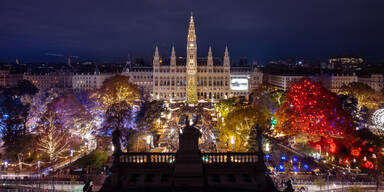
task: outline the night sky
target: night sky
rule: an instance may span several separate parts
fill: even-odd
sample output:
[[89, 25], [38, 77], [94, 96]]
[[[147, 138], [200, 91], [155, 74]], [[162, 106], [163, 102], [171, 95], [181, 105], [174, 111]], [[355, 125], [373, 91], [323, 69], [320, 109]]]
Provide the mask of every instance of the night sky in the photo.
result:
[[154, 45], [158, 43], [161, 55], [166, 56], [170, 55], [171, 45], [175, 45], [177, 56], [185, 56], [186, 38], [190, 12], [195, 16], [198, 44], [198, 56], [206, 56], [209, 43], [213, 49], [214, 56], [223, 56], [225, 45], [229, 45], [231, 59], [236, 60], [242, 57], [247, 57], [251, 60], [270, 60], [290, 58], [325, 58], [337, 56], [359, 56], [373, 59], [382, 58], [384, 51], [384, 0], [221, 0], [217, 1], [209, 0], [96, 0], [0, 0], [0, 62], [11, 62], [18, 58], [23, 62], [47, 61], [53, 58], [45, 53], [70, 54], [80, 56], [82, 60], [105, 61], [124, 61], [129, 53], [134, 57], [144, 57], [149, 59], [153, 52]]

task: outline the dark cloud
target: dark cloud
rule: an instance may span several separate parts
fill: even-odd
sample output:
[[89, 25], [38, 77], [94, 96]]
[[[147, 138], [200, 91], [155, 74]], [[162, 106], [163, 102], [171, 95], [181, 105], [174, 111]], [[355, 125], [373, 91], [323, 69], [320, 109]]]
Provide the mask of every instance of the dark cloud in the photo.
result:
[[152, 56], [153, 44], [159, 44], [162, 54], [169, 54], [171, 44], [175, 44], [177, 55], [185, 55], [185, 42], [189, 15], [192, 10], [196, 18], [199, 52], [202, 56], [206, 55], [208, 45], [211, 44], [216, 55], [222, 56], [226, 43], [230, 46], [231, 55], [234, 59], [244, 56], [254, 59], [275, 59], [283, 57], [323, 57], [344, 55], [361, 56], [375, 58], [381, 56], [384, 51], [384, 1], [380, 0], [240, 0], [221, 0], [217, 1], [207, 0], [139, 0], [135, 1], [119, 0], [108, 1], [102, 0], [69, 0], [61, 1], [39, 0], [1, 0], [0, 5], [0, 61], [13, 60], [17, 57], [29, 61], [37, 61], [47, 59], [43, 56], [47, 52], [55, 52], [67, 54], [73, 54], [96, 60], [102, 60], [107, 58], [123, 59], [129, 53], [134, 55], [147, 57]]

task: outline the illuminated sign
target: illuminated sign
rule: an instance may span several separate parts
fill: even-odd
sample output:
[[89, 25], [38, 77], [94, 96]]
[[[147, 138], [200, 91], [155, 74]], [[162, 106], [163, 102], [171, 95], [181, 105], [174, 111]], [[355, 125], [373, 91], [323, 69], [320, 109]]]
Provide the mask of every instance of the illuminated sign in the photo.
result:
[[246, 77], [231, 77], [231, 82], [230, 86], [231, 90], [236, 91], [247, 91], [248, 89], [248, 78]]

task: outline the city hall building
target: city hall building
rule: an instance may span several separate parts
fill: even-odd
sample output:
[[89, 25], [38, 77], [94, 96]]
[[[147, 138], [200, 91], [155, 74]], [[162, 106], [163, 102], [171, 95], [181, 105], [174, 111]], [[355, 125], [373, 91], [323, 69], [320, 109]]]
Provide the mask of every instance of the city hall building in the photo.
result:
[[200, 99], [218, 99], [227, 98], [230, 93], [230, 62], [228, 48], [225, 49], [224, 60], [214, 59], [213, 57], [211, 48], [209, 48], [208, 56], [204, 58], [197, 58], [197, 47], [194, 20], [193, 16], [191, 16], [189, 25], [187, 41], [187, 55], [185, 58], [181, 57], [176, 57], [174, 47], [172, 47], [171, 58], [162, 60], [159, 54], [158, 48], [156, 47], [153, 63], [153, 99], [171, 99], [180, 100], [187, 99], [188, 102], [196, 102]]
[[[223, 58], [213, 57], [212, 49], [210, 46], [206, 57], [198, 57], [197, 52], [196, 34], [194, 20], [192, 15], [190, 19], [187, 40], [186, 53], [186, 57], [177, 57], [173, 45], [170, 57], [164, 57], [160, 55], [158, 47], [156, 45], [153, 61], [153, 67], [134, 67], [128, 68], [122, 73], [130, 77], [131, 81], [144, 91], [144, 95], [156, 100], [163, 100], [188, 101], [188, 103], [195, 103], [199, 100], [211, 100], [209, 101], [224, 99], [234, 96], [246, 96], [249, 94], [248, 90], [262, 83], [262, 73], [256, 69], [251, 68], [240, 74], [235, 70], [231, 69], [228, 47], [225, 48]], [[236, 73], [231, 78], [231, 70]], [[249, 85], [250, 82], [256, 85]]]

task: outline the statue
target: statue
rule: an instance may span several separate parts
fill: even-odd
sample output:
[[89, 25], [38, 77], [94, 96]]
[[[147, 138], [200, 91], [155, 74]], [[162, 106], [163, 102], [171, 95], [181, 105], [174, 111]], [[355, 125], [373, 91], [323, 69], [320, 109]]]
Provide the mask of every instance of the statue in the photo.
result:
[[185, 120], [186, 125], [183, 131], [183, 134], [179, 136], [179, 152], [185, 152], [183, 151], [194, 152], [200, 152], [198, 146], [198, 142], [199, 138], [202, 135], [200, 131], [194, 127], [197, 121], [195, 121], [191, 126], [189, 122], [188, 115]]
[[121, 131], [119, 129], [115, 129], [112, 134], [112, 143], [114, 147], [114, 154], [120, 154], [121, 152], [121, 142], [120, 144]]
[[115, 129], [112, 134], [112, 142], [114, 149], [113, 156], [113, 160], [112, 169], [113, 171], [118, 170], [118, 169], [120, 162], [120, 156], [122, 152], [121, 149], [121, 145], [120, 141], [121, 133], [119, 129]]
[[262, 157], [264, 155], [263, 152], [263, 142], [262, 129], [257, 123], [256, 127], [257, 133], [256, 139], [257, 139], [258, 148], [258, 152], [261, 153]]

